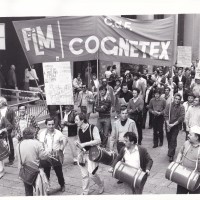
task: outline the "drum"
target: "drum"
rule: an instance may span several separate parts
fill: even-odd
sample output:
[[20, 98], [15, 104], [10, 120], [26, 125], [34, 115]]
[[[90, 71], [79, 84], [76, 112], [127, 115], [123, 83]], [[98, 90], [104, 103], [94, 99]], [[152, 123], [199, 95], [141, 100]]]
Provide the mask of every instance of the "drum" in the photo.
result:
[[147, 173], [143, 172], [141, 169], [137, 169], [126, 164], [126, 163], [119, 161], [115, 166], [113, 173], [113, 177], [119, 180], [128, 184], [133, 188], [142, 189], [144, 186], [146, 182], [147, 178]]
[[195, 191], [200, 185], [200, 177], [198, 172], [194, 170], [189, 169], [183, 166], [178, 163], [174, 162], [171, 162], [166, 171], [165, 176], [168, 180], [172, 180], [171, 181], [176, 183], [181, 186], [191, 191]]
[[98, 162], [102, 163], [106, 165], [111, 165], [116, 157], [118, 155], [114, 152], [105, 150], [105, 149], [98, 146], [92, 146], [89, 151], [89, 158], [91, 161]]
[[9, 149], [5, 141], [1, 139], [0, 140], [0, 161], [1, 161], [8, 157], [9, 155]]

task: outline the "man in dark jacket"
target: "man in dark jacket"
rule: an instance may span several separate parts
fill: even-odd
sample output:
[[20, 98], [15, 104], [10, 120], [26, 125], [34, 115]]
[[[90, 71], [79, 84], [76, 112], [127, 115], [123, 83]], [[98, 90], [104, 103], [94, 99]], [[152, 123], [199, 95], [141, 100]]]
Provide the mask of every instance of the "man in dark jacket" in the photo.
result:
[[7, 101], [4, 97], [0, 97], [0, 108], [1, 116], [5, 117], [10, 123], [12, 125], [12, 129], [9, 129], [8, 133], [8, 137], [7, 137], [9, 145], [10, 150], [9, 161], [8, 163], [5, 163], [5, 165], [12, 165], [14, 161], [15, 158], [13, 142], [11, 132], [12, 134], [12, 131], [15, 126], [15, 115], [16, 117], [14, 110], [7, 105]]
[[62, 132], [66, 140], [65, 141], [65, 146], [66, 146], [68, 142], [72, 153], [74, 163], [72, 164], [77, 165], [77, 151], [76, 147], [75, 142], [77, 139], [77, 125], [75, 123], [75, 118], [76, 112], [73, 105], [66, 105], [65, 108], [64, 117], [62, 123]]
[[[113, 172], [113, 170], [118, 161], [121, 161], [122, 159], [126, 160], [124, 162], [130, 166], [131, 166], [137, 169], [141, 169], [149, 175], [150, 174], [150, 170], [153, 164], [153, 160], [152, 159], [145, 148], [137, 145], [137, 137], [135, 133], [131, 132], [128, 132], [124, 134], [125, 145], [126, 146], [121, 149], [119, 154], [114, 161], [111, 168], [110, 167], [109, 172]], [[124, 184], [125, 190], [125, 194], [142, 194], [143, 188], [133, 188], [128, 185], [125, 182]]]
[[108, 93], [107, 92], [107, 88], [103, 86], [102, 85], [99, 89], [100, 96], [95, 105], [95, 109], [98, 113], [99, 111], [99, 117], [97, 121], [97, 126], [100, 132], [100, 134], [102, 142], [102, 146], [105, 147], [106, 147], [108, 139], [109, 134], [111, 129], [111, 99]]

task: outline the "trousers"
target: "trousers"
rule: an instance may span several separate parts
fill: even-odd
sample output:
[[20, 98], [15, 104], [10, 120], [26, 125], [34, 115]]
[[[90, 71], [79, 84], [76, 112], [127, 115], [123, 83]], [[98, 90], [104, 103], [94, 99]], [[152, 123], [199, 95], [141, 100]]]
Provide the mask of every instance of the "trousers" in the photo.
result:
[[91, 179], [100, 187], [101, 187], [103, 183], [102, 182], [100, 179], [100, 178], [96, 173], [96, 172], [98, 168], [98, 163], [92, 162], [94, 161], [89, 160], [89, 156], [88, 154], [84, 154], [85, 159], [86, 161], [85, 166], [82, 166], [78, 163], [79, 166], [81, 171], [82, 177], [82, 184], [83, 194], [87, 195], [89, 192], [89, 187], [90, 179]]
[[[57, 165], [59, 166], [53, 166], [53, 168], [55, 172], [58, 179], [58, 183], [59, 183], [61, 187], [65, 185], [65, 182], [62, 169], [62, 165]], [[50, 176], [51, 166], [49, 167], [44, 167], [44, 171], [46, 175], [48, 180], [50, 179]]]
[[175, 155], [175, 151], [177, 146], [177, 138], [179, 131], [179, 126], [177, 125], [173, 127], [172, 127], [169, 132], [166, 131], [167, 138], [168, 144], [168, 155], [169, 157], [173, 157]]
[[153, 116], [153, 137], [154, 145], [158, 145], [158, 141], [159, 139], [160, 143], [163, 143], [163, 131], [164, 117], [162, 116]]

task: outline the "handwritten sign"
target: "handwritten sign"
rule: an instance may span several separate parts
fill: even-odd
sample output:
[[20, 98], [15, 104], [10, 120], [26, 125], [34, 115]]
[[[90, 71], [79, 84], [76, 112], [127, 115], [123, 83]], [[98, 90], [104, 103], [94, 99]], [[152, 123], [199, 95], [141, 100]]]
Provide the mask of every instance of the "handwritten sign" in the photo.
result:
[[192, 50], [190, 46], [178, 46], [177, 51], [178, 49], [177, 60], [177, 65], [178, 67], [182, 67], [184, 68], [189, 67], [191, 66], [192, 56], [192, 52], [191, 52]]
[[43, 68], [44, 80], [46, 97], [47, 105], [74, 105], [73, 94], [72, 82], [71, 71], [70, 62], [46, 62], [48, 63], [43, 63]]
[[195, 70], [195, 79], [200, 79], [200, 63], [199, 63]]

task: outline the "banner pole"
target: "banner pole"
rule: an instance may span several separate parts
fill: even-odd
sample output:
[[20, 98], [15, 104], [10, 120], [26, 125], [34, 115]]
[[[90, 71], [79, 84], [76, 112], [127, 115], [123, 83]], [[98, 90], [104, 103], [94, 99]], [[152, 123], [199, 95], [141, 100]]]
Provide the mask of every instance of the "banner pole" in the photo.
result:
[[60, 104], [60, 112], [61, 120], [63, 120], [63, 119], [62, 106]]
[[[97, 78], [99, 84], [99, 51], [97, 51]], [[99, 86], [98, 84], [97, 91], [97, 101], [99, 107]]]

